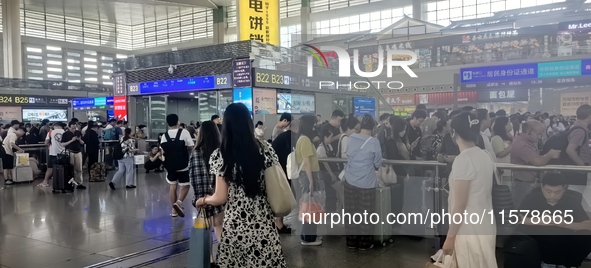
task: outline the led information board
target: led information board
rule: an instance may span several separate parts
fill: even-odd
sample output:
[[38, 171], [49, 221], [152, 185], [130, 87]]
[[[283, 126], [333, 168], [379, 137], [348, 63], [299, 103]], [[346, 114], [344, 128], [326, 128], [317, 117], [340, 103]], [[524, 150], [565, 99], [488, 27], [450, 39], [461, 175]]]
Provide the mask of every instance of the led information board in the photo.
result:
[[374, 116], [376, 115], [376, 102], [374, 98], [359, 98], [355, 97], [357, 98], [353, 98], [353, 106], [354, 115], [357, 116], [363, 116], [367, 114]]
[[128, 84], [128, 95], [164, 94], [169, 93], [191, 91], [211, 90], [232, 88], [232, 76], [229, 74], [223, 74], [225, 75], [206, 76], [175, 79], [134, 83]]
[[496, 89], [505, 87], [518, 88], [525, 88], [533, 86], [538, 87], [580, 85], [591, 84], [591, 59], [566, 61], [511, 65], [470, 68], [465, 68], [460, 70], [461, 82], [461, 89], [464, 90]]
[[31, 106], [48, 105], [59, 106], [63, 105], [65, 106], [70, 104], [71, 98], [49, 98], [45, 96], [38, 96], [16, 95], [0, 95], [0, 105], [14, 105]]
[[251, 63], [250, 59], [239, 59], [233, 61], [233, 75], [232, 73], [233, 81], [233, 87], [250, 87], [252, 84], [252, 74]]
[[113, 109], [114, 103], [114, 99], [113, 95], [108, 97], [92, 98], [85, 98], [73, 99], [72, 102], [72, 108], [75, 110], [81, 110], [104, 109]]

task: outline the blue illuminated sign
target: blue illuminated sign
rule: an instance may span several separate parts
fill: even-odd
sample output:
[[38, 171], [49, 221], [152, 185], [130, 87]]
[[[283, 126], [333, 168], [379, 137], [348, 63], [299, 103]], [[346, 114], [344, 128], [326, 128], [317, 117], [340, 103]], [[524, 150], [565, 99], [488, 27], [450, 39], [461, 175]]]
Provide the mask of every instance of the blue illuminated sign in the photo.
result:
[[253, 104], [252, 99], [253, 99], [252, 92], [252, 88], [235, 88], [233, 91], [233, 102], [236, 103], [243, 103], [248, 109], [252, 114], [253, 109], [252, 108]]
[[376, 103], [374, 98], [354, 98], [353, 101], [354, 110], [354, 114], [356, 117], [359, 116], [363, 116], [367, 114], [369, 114], [373, 116], [375, 116], [376, 110]]
[[581, 63], [581, 75], [591, 75], [591, 59], [589, 60], [582, 60]]
[[85, 98], [73, 99], [72, 102], [72, 107], [76, 108], [87, 107], [93, 107], [110, 106], [114, 105], [114, 100], [113, 96], [108, 96], [110, 97], [92, 98]]
[[500, 66], [482, 67], [461, 69], [461, 82], [464, 83], [478, 82], [495, 81], [518, 79], [529, 79], [538, 77], [538, 64], [533, 64], [526, 64], [506, 65]]
[[573, 76], [581, 76], [581, 60], [576, 60], [574, 61], [549, 62], [547, 62], [538, 64], [538, 78], [562, 77]]
[[232, 78], [230, 74], [225, 74], [223, 75], [207, 76], [176, 79], [144, 82], [133, 84], [129, 84], [128, 91], [130, 95], [155, 94], [160, 94], [178, 92], [189, 91], [210, 90], [217, 89], [232, 88]]

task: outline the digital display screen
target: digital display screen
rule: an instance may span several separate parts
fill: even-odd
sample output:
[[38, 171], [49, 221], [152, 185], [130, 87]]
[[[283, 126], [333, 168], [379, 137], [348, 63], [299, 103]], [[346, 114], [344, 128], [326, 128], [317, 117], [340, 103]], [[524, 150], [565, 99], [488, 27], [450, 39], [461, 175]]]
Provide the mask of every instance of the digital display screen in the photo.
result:
[[252, 93], [252, 88], [237, 88], [233, 90], [233, 102], [236, 103], [243, 103], [248, 109], [252, 114], [253, 110]]
[[224, 75], [207, 76], [186, 78], [145, 82], [131, 84], [128, 85], [128, 89], [129, 95], [174, 93], [173, 92], [193, 91], [232, 88], [232, 78], [230, 74]]
[[376, 110], [376, 102], [374, 98], [359, 98], [355, 97], [357, 98], [353, 98], [353, 109], [355, 117], [359, 116], [363, 116], [367, 114], [372, 115], [370, 116], [375, 116]]
[[72, 107], [76, 110], [88, 110], [92, 109], [97, 108], [101, 109], [113, 106], [114, 104], [114, 99], [113, 95], [108, 97], [92, 98], [87, 98], [73, 99], [72, 102]]
[[63, 122], [67, 121], [67, 110], [63, 109], [22, 109], [23, 117], [23, 121], [41, 121], [47, 119], [52, 122]]
[[277, 96], [277, 112], [280, 113], [305, 114], [315, 113], [315, 95], [296, 94], [284, 93], [278, 93]]

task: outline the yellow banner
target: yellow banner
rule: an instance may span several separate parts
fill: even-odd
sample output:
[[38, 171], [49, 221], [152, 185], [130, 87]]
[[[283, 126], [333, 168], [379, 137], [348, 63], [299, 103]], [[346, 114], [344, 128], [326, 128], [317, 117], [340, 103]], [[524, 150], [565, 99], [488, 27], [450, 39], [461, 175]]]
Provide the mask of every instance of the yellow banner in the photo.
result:
[[252, 40], [277, 46], [279, 46], [280, 40], [279, 0], [238, 0], [238, 12], [239, 40]]

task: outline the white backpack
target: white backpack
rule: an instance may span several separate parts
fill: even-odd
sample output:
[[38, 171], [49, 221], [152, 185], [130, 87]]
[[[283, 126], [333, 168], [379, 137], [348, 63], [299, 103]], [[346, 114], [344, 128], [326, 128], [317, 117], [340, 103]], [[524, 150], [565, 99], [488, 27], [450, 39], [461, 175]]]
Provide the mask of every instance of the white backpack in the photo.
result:
[[[286, 166], [288, 179], [293, 180], [298, 179], [301, 171], [303, 167], [304, 162], [302, 160], [302, 164], [298, 166], [296, 158], [295, 146], [294, 145], [293, 151], [289, 154], [287, 158], [287, 162]], [[298, 142], [299, 142], [302, 137], [301, 136], [298, 140]], [[297, 147], [297, 142], [296, 145]]]

